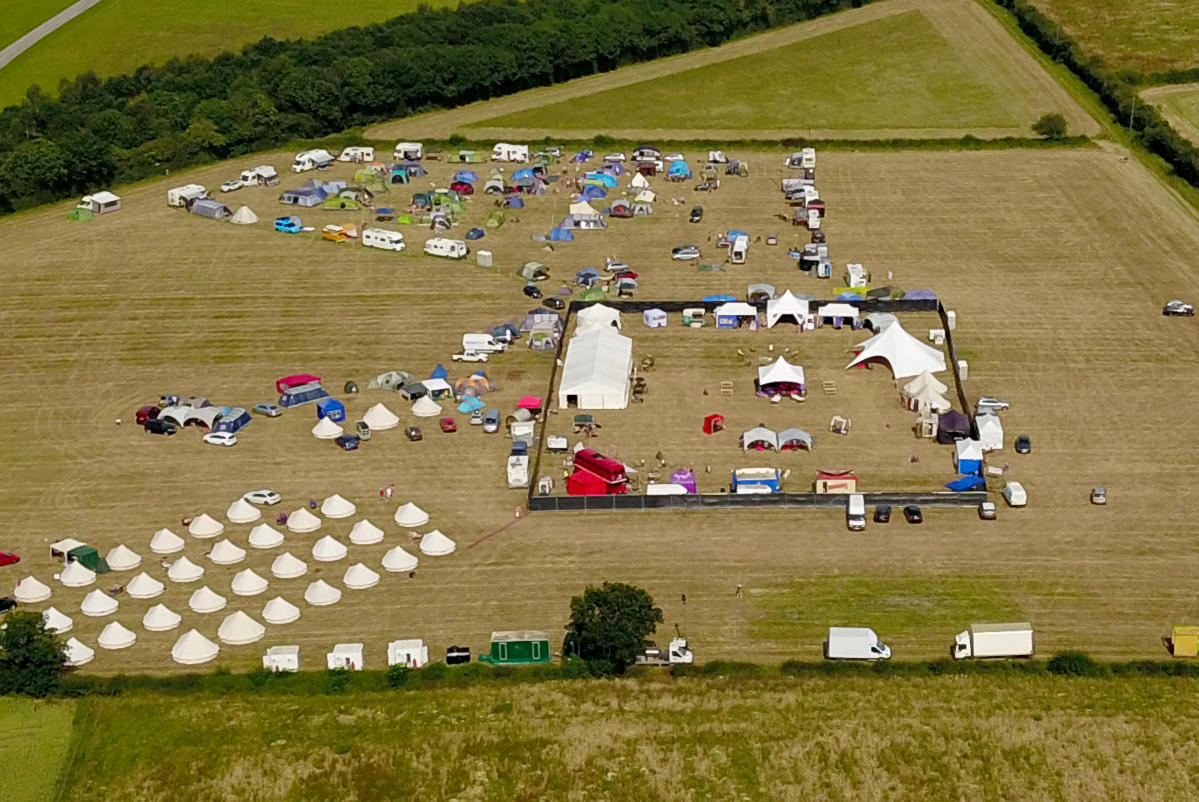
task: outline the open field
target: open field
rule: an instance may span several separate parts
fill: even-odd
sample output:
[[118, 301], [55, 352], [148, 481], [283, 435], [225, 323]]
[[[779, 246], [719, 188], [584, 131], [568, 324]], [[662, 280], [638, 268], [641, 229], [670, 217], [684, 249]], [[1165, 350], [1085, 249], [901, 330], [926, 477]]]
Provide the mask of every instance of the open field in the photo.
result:
[[70, 742], [75, 705], [69, 702], [46, 702], [17, 697], [5, 697], [0, 700], [0, 730], [6, 735], [0, 742], [0, 764], [5, 768], [0, 774], [0, 798], [25, 802], [49, 802], [54, 796], [55, 785]]
[[1071, 133], [1091, 135], [1099, 130], [1096, 123], [980, 6], [957, 0], [887, 0], [704, 50], [462, 107], [384, 123], [368, 129], [367, 136], [379, 140], [447, 138], [454, 132], [478, 139], [590, 138], [601, 133], [618, 138], [720, 139], [812, 137], [849, 139], [959, 137], [968, 133], [983, 138], [1029, 135], [1029, 125], [1048, 110], [1064, 113]]
[[1156, 87], [1144, 90], [1141, 95], [1145, 101], [1157, 107], [1173, 128], [1193, 143], [1199, 146], [1199, 83]]
[[139, 694], [86, 700], [65, 799], [188, 800], [374, 800], [419, 787], [422, 798], [507, 799], [625, 800], [633, 787], [651, 790], [664, 802], [704, 799], [955, 800], [960, 799], [1157, 800], [1189, 785], [1199, 746], [1192, 716], [1194, 681], [1137, 678], [1117, 681], [988, 676], [919, 679], [836, 677], [826, 679], [581, 681], [399, 693], [274, 697], [240, 695], [175, 697]]
[[73, 3], [75, 0], [9, 0], [5, 5], [5, 13], [0, 19], [0, 49], [55, 15]]
[[[566, 198], [549, 193], [478, 244], [496, 253], [497, 269], [378, 251], [203, 220], [164, 206], [165, 188], [193, 180], [211, 186], [264, 159], [282, 166], [291, 156], [259, 156], [121, 190], [127, 209], [85, 224], [67, 222], [65, 205], [0, 221], [12, 269], [0, 277], [0, 315], [10, 331], [0, 401], [20, 423], [0, 431], [6, 547], [22, 553], [22, 564], [3, 569], [6, 586], [30, 572], [50, 582], [49, 541], [73, 534], [106, 551], [122, 541], [143, 554], [150, 574], [164, 574], [146, 548], [152, 532], [204, 509], [217, 517], [240, 492], [267, 485], [285, 495], [284, 510], [338, 492], [358, 503], [360, 515], [290, 539], [286, 547], [311, 563], [307, 578], [273, 581], [266, 595], [242, 599], [226, 593], [233, 574], [247, 565], [266, 577], [275, 551], [251, 551], [245, 563], [220, 568], [202, 557], [213, 542], [190, 539], [184, 553], [209, 570], [203, 581], [229, 598], [227, 611], [205, 616], [186, 611], [192, 586], [170, 585], [160, 600], [123, 600], [115, 619], [140, 632], [136, 647], [99, 654], [87, 671], [174, 671], [167, 652], [178, 633], [142, 632], [139, 618], [161, 600], [209, 636], [234, 608], [257, 614], [278, 593], [302, 605], [300, 622], [271, 629], [261, 644], [223, 648], [218, 666], [249, 669], [267, 644], [298, 643], [310, 668], [335, 641], [362, 640], [369, 667], [381, 667], [386, 640], [422, 636], [435, 654], [454, 642], [481, 648], [494, 628], [563, 626], [570, 597], [586, 584], [618, 579], [645, 586], [665, 610], [665, 630], [684, 623], [700, 658], [817, 659], [819, 642], [759, 635], [780, 613], [777, 594], [804, 582], [791, 613], [810, 633], [828, 624], [846, 585], [821, 577], [853, 576], [858, 597], [918, 608], [917, 592], [951, 578], [944, 594], [981, 599], [979, 614], [1006, 609], [1036, 623], [1043, 654], [1075, 646], [1110, 657], [1161, 656], [1160, 637], [1170, 624], [1199, 619], [1199, 603], [1185, 580], [1199, 565], [1196, 525], [1181, 499], [1199, 476], [1188, 450], [1199, 428], [1185, 400], [1199, 393], [1195, 321], [1161, 318], [1160, 304], [1195, 287], [1199, 229], [1192, 214], [1118, 151], [1082, 149], [1040, 152], [820, 154], [819, 179], [834, 263], [857, 261], [907, 287], [933, 287], [960, 318], [955, 342], [970, 365], [968, 393], [1006, 396], [1005, 428], [1034, 438], [1031, 456], [1002, 455], [1029, 491], [1030, 506], [985, 524], [968, 510], [931, 510], [919, 528], [896, 521], [850, 536], [835, 510], [532, 515], [511, 523], [523, 496], [502, 486], [507, 441], [469, 428], [450, 435], [431, 430], [415, 445], [390, 430], [349, 455], [307, 434], [316, 417], [310, 406], [252, 424], [233, 450], [205, 447], [192, 429], [172, 438], [151, 437], [130, 424], [134, 409], [168, 391], [235, 404], [272, 400], [273, 379], [301, 370], [322, 375], [331, 389], [394, 367], [424, 374], [455, 351], [462, 333], [521, 315], [531, 306], [512, 271], [528, 258], [544, 261], [560, 279], [617, 254], [642, 273], [639, 299], [737, 294], [757, 280], [819, 295], [829, 284], [799, 274], [784, 253], [801, 229], [778, 226], [780, 152], [731, 153], [754, 164], [753, 178], [730, 180], [708, 197], [702, 227], [685, 222], [698, 193], [654, 180], [662, 197], [654, 216], [622, 220], [548, 252], [530, 238], [563, 214]], [[408, 539], [388, 520], [397, 503], [410, 499], [429, 509], [434, 525], [460, 544], [454, 556], [423, 559], [415, 579], [386, 574], [381, 585], [320, 609], [299, 602], [307, 582], [319, 576], [337, 585], [348, 562], [376, 564], [385, 548]], [[754, 244], [748, 264], [709, 274], [669, 261], [669, 247], [731, 226], [784, 238], [777, 249]], [[550, 358], [519, 347], [485, 365], [502, 389], [488, 401], [503, 408], [546, 386]], [[892, 640], [898, 658], [942, 656], [956, 630], [970, 623], [964, 611], [958, 623], [908, 621]], [[387, 529], [383, 545], [351, 548], [350, 560], [321, 566], [307, 556], [318, 534], [344, 535], [361, 515]], [[85, 591], [54, 584], [52, 603], [76, 618], [76, 636], [91, 644], [107, 619], [88, 619], [77, 612]], [[254, 189], [224, 197], [251, 205], [265, 220], [280, 211], [276, 189]], [[411, 421], [396, 395], [366, 390], [348, 398], [351, 420], [380, 399]], [[679, 373], [679, 398], [697, 399], [707, 376]], [[629, 460], [672, 452], [671, 443], [654, 440], [624, 454]], [[1086, 503], [1093, 484], [1107, 484], [1113, 501], [1104, 509]], [[658, 386], [646, 402], [670, 420], [669, 390]], [[464, 225], [476, 225], [492, 206], [483, 196], [472, 201]], [[316, 227], [355, 214], [320, 211], [300, 214]], [[602, 416], [598, 448], [620, 436], [615, 419]], [[824, 465], [803, 453], [796, 456], [799, 476]], [[1140, 199], [1132, 206], [1110, 203], [1114, 186]], [[875, 466], [861, 473], [866, 490], [885, 480]], [[385, 504], [376, 491], [394, 479], [398, 497]], [[428, 182], [444, 183], [452, 167], [434, 165]], [[227, 535], [244, 546], [248, 525], [230, 526]], [[948, 450], [928, 461], [948, 473]], [[877, 369], [857, 378], [889, 385]], [[869, 605], [862, 604], [859, 624], [872, 624]], [[409, 228], [414, 252], [425, 236]]]
[[[457, 4], [446, 0], [363, 0], [354, 4], [351, 15], [324, 10], [314, 13], [311, 3], [300, 0], [282, 0], [273, 3], [197, 4], [182, 14], [176, 4], [150, 0], [107, 0], [48, 36], [0, 72], [0, 107], [20, 101], [30, 85], [37, 83], [48, 93], [57, 94], [58, 82], [92, 70], [103, 77], [128, 72], [144, 64], [162, 64], [171, 58], [197, 55], [209, 57], [250, 44], [268, 36], [278, 39], [309, 37], [352, 25], [365, 25], [415, 11], [420, 4], [435, 7]], [[30, 11], [22, 16], [33, 22], [2, 41], [6, 43], [62, 10], [42, 1], [37, 15]], [[55, 0], [55, 5], [69, 5]]]
[[1099, 56], [1116, 68], [1129, 68], [1144, 73], [1162, 72], [1174, 69], [1189, 69], [1199, 67], [1199, 16], [1190, 0], [1032, 0], [1033, 4], [1060, 24], [1089, 54]]

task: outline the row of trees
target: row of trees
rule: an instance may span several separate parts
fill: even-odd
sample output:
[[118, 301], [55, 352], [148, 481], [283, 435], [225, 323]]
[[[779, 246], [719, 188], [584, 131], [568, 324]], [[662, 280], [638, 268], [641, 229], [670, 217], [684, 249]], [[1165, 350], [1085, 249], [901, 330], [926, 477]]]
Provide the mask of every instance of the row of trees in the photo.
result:
[[89, 73], [60, 85], [57, 99], [34, 86], [21, 104], [1, 111], [0, 115], [0, 214], [188, 166], [274, 147], [292, 140], [321, 137], [364, 124], [493, 97], [719, 43], [741, 35], [863, 4], [864, 0], [483, 0], [450, 9], [427, 8], [378, 24], [337, 31], [310, 41], [278, 41], [267, 38], [236, 53], [225, 53], [211, 59], [186, 58], [104, 80]]

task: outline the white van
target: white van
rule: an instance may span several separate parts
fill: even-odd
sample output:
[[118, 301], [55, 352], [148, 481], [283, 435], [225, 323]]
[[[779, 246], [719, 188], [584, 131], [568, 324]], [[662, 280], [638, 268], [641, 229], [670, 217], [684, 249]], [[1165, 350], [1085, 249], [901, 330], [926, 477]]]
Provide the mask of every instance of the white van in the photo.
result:
[[744, 235], [739, 235], [734, 240], [729, 249], [731, 262], [734, 264], [742, 264], [746, 261], [749, 245], [749, 237]]
[[865, 529], [866, 525], [866, 507], [863, 494], [859, 494], [855, 493], [848, 496], [847, 509], [847, 527], [853, 531], [860, 531]]
[[853, 659], [870, 660], [889, 659], [891, 655], [891, 648], [883, 643], [872, 629], [864, 627], [829, 627], [825, 656], [829, 659]]
[[421, 143], [409, 142], [400, 142], [396, 144], [393, 153], [393, 159], [396, 161], [416, 161], [423, 159], [423, 147]]
[[1027, 505], [1027, 497], [1026, 492], [1022, 485], [1018, 482], [1011, 481], [1007, 483], [1003, 491], [1003, 497], [1010, 507], [1022, 507]]
[[186, 206], [190, 201], [202, 198], [207, 195], [206, 188], [198, 184], [190, 184], [170, 189], [167, 191], [167, 202], [169, 206], [178, 207]]
[[291, 169], [294, 172], [303, 172], [308, 170], [325, 168], [334, 162], [334, 157], [327, 150], [321, 149], [315, 149], [298, 153], [293, 162]]
[[502, 162], [518, 162], [525, 163], [529, 161], [529, 149], [527, 145], [518, 145], [500, 142], [494, 145], [491, 157], [493, 161]]
[[463, 335], [462, 340], [463, 352], [484, 353], [496, 353], [505, 351], [508, 344], [502, 341], [497, 341], [491, 334], [479, 333], [468, 333]]
[[368, 228], [363, 231], [362, 242], [365, 246], [394, 251], [405, 251], [404, 235], [400, 232], [377, 228]]
[[806, 147], [801, 150], [801, 158], [800, 167], [803, 169], [814, 169], [816, 166], [816, 149], [811, 147]]
[[436, 237], [426, 241], [423, 249], [425, 253], [434, 256], [453, 259], [464, 259], [469, 253], [469, 248], [465, 241]]

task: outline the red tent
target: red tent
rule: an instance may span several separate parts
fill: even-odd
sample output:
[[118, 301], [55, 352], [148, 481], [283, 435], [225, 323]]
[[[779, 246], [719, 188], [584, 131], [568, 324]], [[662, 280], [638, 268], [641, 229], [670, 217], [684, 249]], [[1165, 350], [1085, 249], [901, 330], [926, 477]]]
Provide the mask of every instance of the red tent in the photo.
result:
[[518, 409], [527, 409], [533, 411], [539, 411], [543, 405], [543, 398], [533, 396], [526, 396], [519, 400], [516, 405]]
[[566, 487], [568, 495], [575, 496], [595, 496], [608, 494], [608, 483], [596, 475], [584, 470], [577, 470], [566, 478]]
[[705, 417], [703, 423], [703, 432], [710, 435], [724, 429], [724, 415], [712, 414]]
[[282, 393], [291, 387], [297, 386], [311, 382], [320, 382], [321, 378], [317, 376], [309, 374], [297, 374], [278, 379], [275, 384], [277, 392]]

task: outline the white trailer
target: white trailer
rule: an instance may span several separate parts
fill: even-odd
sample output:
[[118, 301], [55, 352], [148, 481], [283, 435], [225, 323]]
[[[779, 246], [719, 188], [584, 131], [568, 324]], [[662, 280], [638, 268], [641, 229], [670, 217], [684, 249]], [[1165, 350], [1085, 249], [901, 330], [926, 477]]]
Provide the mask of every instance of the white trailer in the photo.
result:
[[529, 160], [529, 149], [527, 145], [519, 145], [501, 142], [494, 145], [491, 157], [493, 161], [502, 162], [516, 162], [527, 163]]
[[469, 253], [469, 248], [464, 240], [452, 240], [447, 238], [435, 237], [426, 241], [423, 249], [426, 254], [439, 257], [453, 259], [464, 259]]
[[659, 665], [690, 664], [694, 662], [694, 656], [688, 646], [686, 639], [681, 637], [676, 637], [670, 641], [669, 648], [664, 652], [652, 641], [645, 642], [642, 652], [636, 655], [635, 663], [639, 665]]
[[891, 648], [880, 641], [873, 629], [861, 627], [829, 627], [825, 656], [829, 659], [852, 659], [871, 660], [888, 659], [891, 655]]
[[314, 169], [321, 169], [326, 168], [334, 162], [334, 156], [324, 149], [315, 149], [304, 151], [297, 154], [291, 167], [292, 172], [302, 172]]
[[954, 659], [977, 658], [1002, 658], [1031, 657], [1035, 653], [1034, 644], [1034, 632], [1031, 624], [1027, 622], [987, 624], [972, 624], [969, 629], [957, 634], [955, 638], [952, 652]]
[[527, 455], [510, 455], [507, 461], [507, 479], [509, 488], [527, 488], [530, 482], [529, 475], [529, 459]]
[[173, 188], [168, 190], [167, 195], [167, 202], [169, 206], [178, 207], [184, 207], [191, 201], [206, 197], [207, 193], [206, 189], [203, 185], [195, 184], [189, 184], [182, 186]]
[[409, 142], [400, 142], [396, 144], [393, 153], [393, 159], [396, 161], [416, 161], [423, 158], [423, 146], [421, 143]]
[[374, 161], [374, 148], [369, 146], [351, 146], [342, 150], [337, 157], [337, 161], [358, 163], [363, 162], [370, 162]]

